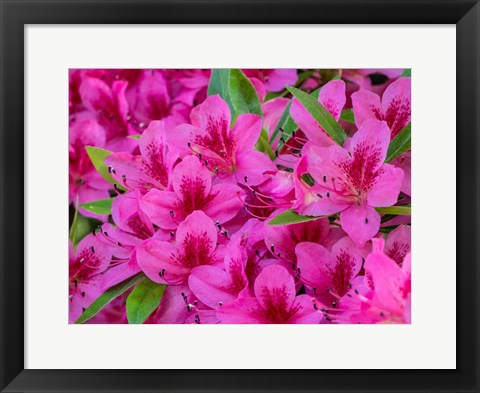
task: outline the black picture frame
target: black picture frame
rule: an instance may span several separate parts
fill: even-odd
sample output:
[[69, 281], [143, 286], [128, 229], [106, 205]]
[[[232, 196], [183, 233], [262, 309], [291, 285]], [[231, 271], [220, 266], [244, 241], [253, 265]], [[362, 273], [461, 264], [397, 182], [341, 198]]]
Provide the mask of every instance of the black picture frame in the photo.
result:
[[[353, 0], [257, 0], [197, 0], [124, 0], [74, 0], [0, 0], [1, 26], [1, 92], [0, 119], [1, 125], [0, 188], [1, 348], [0, 387], [2, 392], [127, 392], [140, 391], [181, 392], [407, 392], [479, 392], [479, 298], [479, 184], [480, 32], [480, 5], [478, 0], [407, 0], [403, 1]], [[24, 108], [24, 25], [29, 24], [88, 24], [202, 24], [207, 23], [312, 24], [456, 24], [457, 106], [457, 182], [456, 186], [457, 250], [456, 300], [457, 366], [455, 370], [67, 370], [24, 370], [24, 218]], [[438, 318], [455, 318], [449, 309]], [[432, 299], [441, 299], [442, 294], [436, 294]]]

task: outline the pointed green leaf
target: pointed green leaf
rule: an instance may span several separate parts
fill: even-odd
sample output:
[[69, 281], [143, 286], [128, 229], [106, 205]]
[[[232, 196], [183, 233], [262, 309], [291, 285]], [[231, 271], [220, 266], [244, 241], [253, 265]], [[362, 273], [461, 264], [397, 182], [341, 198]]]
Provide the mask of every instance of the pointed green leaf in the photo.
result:
[[293, 87], [286, 87], [301, 103], [331, 138], [341, 146], [347, 137], [346, 133], [335, 119], [325, 107], [318, 102], [315, 98], [301, 90]]
[[411, 207], [409, 206], [392, 206], [390, 207], [378, 207], [377, 206], [376, 211], [382, 214], [401, 215], [411, 215]]
[[275, 159], [275, 155], [273, 151], [271, 146], [268, 141], [268, 135], [264, 128], [262, 130], [260, 136], [256, 144], [256, 150], [266, 153], [270, 158], [270, 159], [274, 160]]
[[262, 108], [256, 91], [253, 85], [248, 78], [244, 75], [242, 71], [238, 69], [233, 69], [230, 71], [229, 86], [229, 91], [231, 100], [235, 113], [235, 117], [241, 114], [246, 113], [256, 114], [262, 117]]
[[407, 77], [411, 77], [411, 69], [404, 69], [404, 70], [401, 76]]
[[355, 124], [353, 109], [346, 109], [341, 112], [341, 114], [340, 119], [344, 121], [349, 122]]
[[97, 170], [107, 181], [113, 184], [117, 183], [111, 176], [108, 170], [108, 166], [104, 162], [107, 157], [111, 154], [111, 152], [97, 147], [91, 146], [86, 146], [85, 148], [90, 159]]
[[75, 247], [75, 245], [77, 237], [79, 215], [78, 210], [78, 194], [77, 196], [75, 206], [74, 205], [75, 211], [74, 216], [70, 230], [69, 235], [69, 237]]
[[143, 273], [139, 273], [110, 288], [95, 300], [83, 313], [77, 320], [75, 323], [77, 324], [81, 324], [92, 318], [94, 316], [113, 300], [124, 293], [129, 289], [134, 286], [139, 282], [146, 278]]
[[387, 153], [386, 163], [387, 163], [392, 161], [399, 156], [405, 152], [411, 149], [411, 122], [406, 127], [401, 130], [397, 135], [390, 143]]
[[207, 92], [208, 97], [209, 96], [218, 94], [225, 100], [229, 106], [230, 110], [233, 116], [234, 110], [231, 100], [229, 89], [230, 69], [213, 69], [211, 75]]
[[145, 280], [141, 281], [133, 290], [128, 297], [126, 303], [126, 308], [127, 318], [130, 324], [142, 324], [152, 313], [159, 305], [166, 287], [166, 285], [158, 284], [146, 277]]
[[113, 198], [109, 198], [105, 199], [88, 202], [81, 205], [79, 206], [84, 209], [97, 214], [104, 215], [110, 215], [112, 206]]
[[325, 216], [312, 217], [314, 216], [304, 216], [300, 215], [291, 209], [282, 213], [274, 218], [268, 222], [268, 225], [275, 226], [282, 225], [286, 225], [300, 223], [319, 219]]

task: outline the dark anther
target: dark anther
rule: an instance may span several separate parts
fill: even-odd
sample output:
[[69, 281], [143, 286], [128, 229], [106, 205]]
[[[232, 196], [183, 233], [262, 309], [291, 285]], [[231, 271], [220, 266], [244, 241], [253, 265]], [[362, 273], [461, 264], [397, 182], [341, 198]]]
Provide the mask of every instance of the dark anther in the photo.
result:
[[368, 218], [365, 218], [365, 224], [368, 224]]
[[357, 289], [354, 290], [354, 291], [356, 295], [359, 295], [359, 293]]
[[159, 276], [163, 278], [165, 273], [165, 269], [163, 269], [159, 272]]
[[82, 307], [82, 312], [85, 312], [86, 308], [84, 307]]
[[244, 178], [245, 183], [249, 182], [248, 181], [248, 177], [246, 175]]
[[351, 298], [353, 296], [349, 293], [347, 293], [347, 297]]
[[278, 150], [275, 150], [275, 155], [277, 159], [279, 157], [279, 153]]
[[81, 294], [82, 297], [85, 297], [85, 293], [84, 290]]
[[332, 319], [328, 317], [326, 317], [324, 318], [328, 321], [332, 321]]
[[260, 254], [259, 250], [255, 250], [255, 252], [256, 256], [260, 256]]
[[78, 286], [78, 281], [76, 280], [74, 280], [74, 285], [76, 289]]
[[223, 304], [224, 303], [220, 301], [218, 304], [220, 305], [218, 306], [222, 306]]
[[200, 152], [198, 156], [200, 161], [202, 160], [202, 155]]
[[195, 323], [200, 324], [200, 318], [198, 314], [195, 316]]
[[117, 241], [117, 246], [122, 247], [122, 244], [121, 243]]
[[302, 269], [298, 268], [297, 269], [298, 274], [301, 274], [301, 270]]
[[173, 237], [174, 237], [174, 232], [172, 231], [170, 231], [170, 236]]
[[331, 197], [330, 196], [330, 194], [328, 191], [326, 194], [327, 198]]
[[382, 312], [380, 312], [380, 315], [381, 317], [385, 317], [385, 314]]
[[280, 258], [281, 254], [279, 253], [277, 253], [277, 257]]
[[332, 307], [335, 308], [337, 304], [335, 301], [333, 302], [332, 303]]
[[272, 253], [275, 253], [275, 249], [273, 244], [272, 243], [270, 249]]
[[187, 144], [188, 147], [191, 147], [191, 143], [189, 141]]
[[91, 249], [92, 253], [96, 252], [95, 251], [94, 246], [92, 246]]
[[104, 235], [108, 237], [108, 233], [106, 231], [102, 232], [104, 233]]
[[317, 304], [315, 302], [313, 305], [315, 310], [318, 310]]
[[198, 303], [197, 300], [194, 300], [193, 303], [194, 306], [197, 306]]
[[208, 166], [209, 164], [208, 160], [205, 160], [205, 165]]
[[324, 174], [323, 179], [323, 181], [326, 182], [326, 177]]
[[173, 219], [174, 213], [171, 209], [170, 214], [170, 215]]
[[315, 194], [318, 196], [316, 197], [323, 198], [320, 193]]

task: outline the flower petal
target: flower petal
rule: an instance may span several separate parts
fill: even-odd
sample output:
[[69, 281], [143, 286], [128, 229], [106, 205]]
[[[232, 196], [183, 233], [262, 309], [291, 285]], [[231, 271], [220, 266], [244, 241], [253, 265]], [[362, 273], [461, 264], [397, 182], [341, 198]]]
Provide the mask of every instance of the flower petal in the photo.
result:
[[401, 77], [387, 87], [382, 98], [382, 105], [384, 117], [392, 131], [392, 139], [410, 122], [411, 116], [411, 78], [407, 77]]
[[365, 121], [371, 119], [376, 119], [383, 120], [383, 113], [380, 100], [380, 97], [376, 94], [368, 90], [360, 90], [360, 91], [353, 93], [351, 97], [356, 127], [360, 128]]
[[350, 237], [358, 247], [363, 247], [365, 243], [374, 237], [378, 233], [380, 226], [380, 216], [373, 207], [365, 205], [357, 206], [359, 205], [352, 205], [348, 208], [340, 213], [340, 221], [342, 228]]
[[289, 311], [295, 299], [295, 286], [293, 276], [284, 267], [276, 265], [272, 265], [263, 269], [256, 279], [254, 286], [254, 290], [256, 297], [262, 306], [267, 312], [271, 311], [278, 315], [284, 315]]
[[403, 172], [401, 169], [389, 164], [385, 164], [380, 168], [380, 173], [371, 189], [369, 191], [367, 197], [367, 201], [370, 206], [377, 207], [386, 207], [394, 205], [397, 201], [403, 181]]

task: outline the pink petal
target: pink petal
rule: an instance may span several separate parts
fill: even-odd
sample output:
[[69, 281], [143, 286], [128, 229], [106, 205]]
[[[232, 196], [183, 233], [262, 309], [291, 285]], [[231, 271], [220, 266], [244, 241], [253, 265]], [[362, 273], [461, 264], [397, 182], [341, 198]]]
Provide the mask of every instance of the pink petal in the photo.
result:
[[178, 209], [178, 205], [181, 203], [175, 193], [170, 191], [161, 191], [156, 189], [152, 189], [147, 194], [142, 197], [140, 204], [141, 208], [153, 223], [163, 229], [175, 229], [184, 218], [184, 214], [182, 210]]
[[263, 316], [263, 310], [258, 300], [254, 298], [244, 298], [242, 299], [238, 299], [223, 305], [217, 310], [217, 316], [221, 323], [230, 324], [264, 324], [270, 322]]
[[410, 122], [411, 114], [411, 78], [405, 77], [401, 77], [387, 87], [382, 98], [382, 106], [385, 120], [386, 120], [392, 131], [392, 139], [397, 135], [399, 131], [405, 127]]
[[368, 191], [367, 200], [369, 205], [375, 207], [386, 207], [394, 205], [397, 202], [403, 180], [403, 172], [401, 169], [389, 164], [385, 164], [380, 168], [380, 173], [371, 189]]
[[262, 128], [262, 119], [258, 115], [252, 114], [242, 114], [239, 115], [231, 132], [234, 136], [237, 142], [237, 154], [247, 153], [253, 150], [257, 141], [259, 139]]
[[218, 184], [212, 187], [211, 194], [216, 196], [211, 201], [204, 206], [203, 211], [216, 222], [217, 220], [221, 225], [235, 217], [243, 206], [242, 198], [243, 192], [239, 187], [233, 184], [225, 183], [223, 184]]
[[322, 246], [318, 244], [309, 242], [303, 242], [296, 245], [297, 266], [300, 270], [301, 279], [307, 288], [311, 289], [316, 288], [316, 293], [325, 296], [326, 289], [331, 287], [331, 281], [328, 273], [328, 269], [332, 264], [330, 252]]
[[276, 166], [267, 155], [257, 151], [251, 151], [242, 153], [237, 155], [237, 164], [236, 177], [239, 184], [245, 184], [245, 177], [247, 177], [247, 181], [249, 185], [256, 185], [268, 179], [268, 177], [265, 172], [276, 170]]
[[205, 199], [210, 193], [212, 182], [211, 175], [208, 169], [200, 163], [197, 157], [193, 156], [187, 156], [178, 164], [177, 164], [173, 172], [172, 181], [173, 188], [178, 197], [190, 205], [195, 209], [195, 202], [199, 202]]
[[354, 160], [358, 160], [362, 163], [364, 170], [368, 170], [370, 172], [375, 172], [381, 167], [385, 160], [390, 140], [390, 130], [385, 121], [380, 121], [376, 119], [370, 119], [365, 121], [353, 137], [350, 144], [349, 151], [352, 155]]
[[269, 138], [271, 137], [273, 132], [277, 126], [286, 107], [290, 101], [289, 99], [281, 97], [266, 101], [262, 106], [262, 109], [264, 117], [264, 127], [268, 132]]
[[387, 238], [385, 246], [385, 253], [388, 257], [392, 259], [400, 266], [403, 264], [405, 256], [410, 252], [411, 248], [411, 226], [407, 225], [400, 225], [390, 233]]
[[177, 255], [177, 249], [172, 243], [151, 239], [138, 246], [136, 250], [138, 263], [143, 272], [153, 281], [163, 284], [165, 283], [177, 285], [185, 282], [190, 270], [178, 262], [175, 258]]
[[216, 248], [217, 236], [217, 230], [212, 219], [207, 216], [203, 211], [193, 211], [178, 227], [176, 238], [178, 247], [185, 252], [191, 252], [201, 256], [210, 256]]
[[358, 247], [363, 247], [365, 243], [374, 237], [378, 233], [380, 226], [380, 216], [373, 207], [365, 205], [359, 206], [355, 204], [340, 213], [340, 221], [342, 228], [350, 237]]
[[196, 297], [203, 303], [212, 308], [217, 309], [222, 304], [235, 300], [238, 294], [231, 290], [232, 284], [229, 275], [223, 270], [217, 267], [211, 266], [200, 266], [193, 269], [188, 280], [188, 285]]
[[323, 318], [322, 313], [314, 308], [313, 297], [306, 295], [301, 295], [296, 297], [292, 307], [297, 311], [289, 319], [288, 323], [295, 324], [318, 324]]
[[159, 324], [183, 324], [190, 314], [187, 309], [186, 304], [182, 295], [187, 296], [188, 300], [193, 302], [193, 296], [187, 285], [168, 285], [166, 288], [157, 311], [154, 317], [154, 323]]
[[320, 91], [318, 98], [318, 100], [330, 113], [337, 121], [340, 118], [341, 112], [345, 104], [346, 100], [345, 90], [346, 88], [345, 82], [341, 80], [333, 80], [324, 85]]
[[214, 95], [208, 97], [203, 103], [192, 109], [191, 114], [191, 119], [193, 126], [203, 130], [208, 130], [219, 125], [228, 129], [230, 128], [231, 118], [230, 110], [227, 103], [218, 95]]
[[287, 87], [285, 86], [291, 86], [295, 84], [298, 78], [297, 71], [296, 69], [274, 69], [267, 73], [265, 80], [265, 84], [268, 91], [275, 92], [281, 91]]
[[360, 90], [360, 91], [353, 93], [351, 97], [355, 121], [356, 126], [359, 128], [366, 120], [373, 119], [383, 120], [383, 111], [381, 106], [380, 97], [376, 94], [368, 90]]
[[111, 91], [107, 84], [99, 79], [95, 78], [85, 77], [80, 86], [79, 90], [82, 102], [87, 109], [91, 111], [96, 112], [102, 110], [109, 112], [114, 106], [113, 96]]
[[288, 311], [295, 299], [295, 294], [296, 294], [293, 276], [283, 267], [275, 265], [271, 265], [263, 269], [263, 270], [258, 276], [255, 281], [254, 290], [256, 297], [264, 309], [274, 309], [280, 313]]

